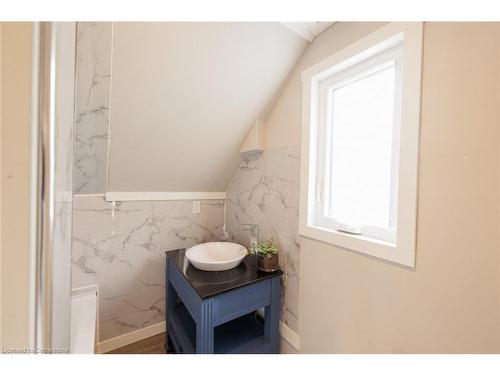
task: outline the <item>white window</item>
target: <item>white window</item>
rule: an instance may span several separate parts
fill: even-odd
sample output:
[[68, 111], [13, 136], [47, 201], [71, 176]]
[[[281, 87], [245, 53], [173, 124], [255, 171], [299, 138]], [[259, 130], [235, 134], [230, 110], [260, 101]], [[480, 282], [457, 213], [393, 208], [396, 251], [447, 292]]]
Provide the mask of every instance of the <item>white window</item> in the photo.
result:
[[304, 94], [304, 119], [303, 136], [305, 144], [303, 148], [301, 216], [300, 231], [302, 235], [343, 247], [410, 266], [415, 266], [416, 205], [420, 103], [422, 24], [392, 23], [303, 72]]

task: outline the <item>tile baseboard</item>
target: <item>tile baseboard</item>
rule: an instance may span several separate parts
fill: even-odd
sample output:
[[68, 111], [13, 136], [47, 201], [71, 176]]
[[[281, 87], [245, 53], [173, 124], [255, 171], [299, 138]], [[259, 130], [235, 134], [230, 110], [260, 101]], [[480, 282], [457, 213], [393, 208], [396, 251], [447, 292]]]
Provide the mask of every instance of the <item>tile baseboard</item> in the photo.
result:
[[280, 334], [283, 339], [287, 342], [294, 348], [299, 351], [300, 345], [300, 338], [298, 334], [294, 331], [287, 325], [284, 322], [280, 321]]
[[135, 331], [100, 342], [97, 345], [96, 352], [101, 354], [106, 353], [124, 346], [137, 342], [156, 335], [160, 334], [166, 331], [166, 321], [160, 322]]

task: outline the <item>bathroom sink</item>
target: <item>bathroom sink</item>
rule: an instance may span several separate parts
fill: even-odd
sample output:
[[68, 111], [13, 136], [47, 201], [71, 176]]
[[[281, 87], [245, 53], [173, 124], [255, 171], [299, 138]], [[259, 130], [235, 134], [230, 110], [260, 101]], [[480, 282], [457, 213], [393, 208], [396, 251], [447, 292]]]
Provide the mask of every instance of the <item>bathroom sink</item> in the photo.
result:
[[219, 271], [228, 270], [237, 267], [248, 253], [246, 248], [239, 244], [227, 242], [210, 242], [191, 247], [186, 252], [186, 256], [192, 265], [200, 270], [209, 271]]

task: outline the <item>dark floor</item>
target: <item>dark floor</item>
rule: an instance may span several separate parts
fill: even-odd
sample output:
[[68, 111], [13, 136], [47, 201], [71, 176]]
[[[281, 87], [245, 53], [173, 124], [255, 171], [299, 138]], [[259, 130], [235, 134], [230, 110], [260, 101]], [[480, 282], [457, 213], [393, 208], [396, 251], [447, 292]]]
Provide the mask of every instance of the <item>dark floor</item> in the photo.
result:
[[107, 353], [108, 354], [164, 354], [166, 353], [164, 345], [165, 343], [165, 333], [160, 334], [131, 344], [117, 349]]

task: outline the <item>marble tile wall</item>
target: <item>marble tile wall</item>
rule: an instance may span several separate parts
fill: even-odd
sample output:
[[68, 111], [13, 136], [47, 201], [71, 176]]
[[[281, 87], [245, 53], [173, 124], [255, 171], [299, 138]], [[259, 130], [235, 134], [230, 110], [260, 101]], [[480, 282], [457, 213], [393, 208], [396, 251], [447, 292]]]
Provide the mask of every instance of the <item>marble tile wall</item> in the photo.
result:
[[112, 45], [112, 22], [77, 22], [76, 66], [75, 129], [74, 156], [74, 193], [104, 193], [106, 189], [107, 148], [109, 129], [109, 112], [110, 90]]
[[298, 297], [299, 287], [299, 254], [300, 248], [296, 242], [298, 237], [299, 178], [300, 174], [300, 145], [290, 147], [265, 151], [261, 154], [248, 157], [243, 162], [227, 190], [227, 226], [233, 240], [248, 247], [249, 241], [249, 234], [242, 224], [249, 223], [259, 224], [260, 230], [259, 240], [273, 239], [280, 248], [280, 264], [285, 273], [282, 291], [282, 309], [281, 320], [293, 330], [298, 333], [299, 311]]
[[223, 220], [223, 200], [202, 201], [200, 214], [192, 214], [192, 201], [167, 201], [117, 202], [114, 210], [111, 203], [98, 196], [78, 195], [74, 197], [73, 210], [72, 287], [99, 284], [100, 289], [99, 304], [100, 342], [160, 322], [164, 320], [165, 286], [164, 263], [166, 250], [190, 246], [198, 243], [218, 240]]

